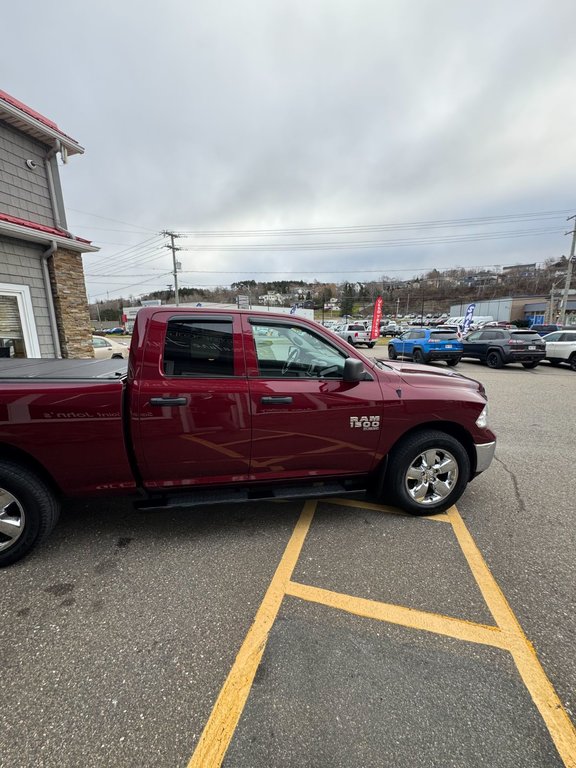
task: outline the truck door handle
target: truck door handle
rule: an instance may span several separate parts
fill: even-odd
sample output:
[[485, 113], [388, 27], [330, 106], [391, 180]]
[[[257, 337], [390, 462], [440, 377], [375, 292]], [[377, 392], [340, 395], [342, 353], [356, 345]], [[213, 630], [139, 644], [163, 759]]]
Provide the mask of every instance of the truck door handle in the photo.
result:
[[287, 404], [291, 404], [293, 401], [292, 397], [288, 396], [262, 396], [261, 399], [261, 403], [264, 404], [280, 405]]
[[187, 397], [154, 397], [150, 399], [149, 404], [152, 406], [183, 406], [187, 405], [188, 401]]

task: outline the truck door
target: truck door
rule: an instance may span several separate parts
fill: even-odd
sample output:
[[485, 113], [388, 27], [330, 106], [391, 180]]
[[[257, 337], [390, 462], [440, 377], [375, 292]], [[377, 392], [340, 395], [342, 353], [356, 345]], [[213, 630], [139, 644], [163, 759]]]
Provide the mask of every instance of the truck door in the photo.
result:
[[344, 364], [347, 354], [320, 333], [294, 320], [273, 320], [244, 316], [243, 321], [253, 434], [251, 475], [259, 479], [291, 478], [366, 473], [373, 467], [382, 424], [383, 405], [380, 384], [370, 376], [366, 381], [348, 382], [343, 381]]
[[135, 455], [145, 486], [151, 488], [191, 486], [205, 483], [238, 481], [247, 475], [249, 467], [251, 429], [248, 392], [242, 349], [240, 318], [224, 314], [180, 315], [175, 311], [170, 315], [156, 313], [149, 324], [146, 339], [139, 352], [140, 364], [135, 372], [131, 395], [131, 431]]
[[397, 347], [398, 354], [411, 356], [413, 351], [414, 343], [414, 333], [410, 331], [402, 333], [399, 339], [400, 344]]

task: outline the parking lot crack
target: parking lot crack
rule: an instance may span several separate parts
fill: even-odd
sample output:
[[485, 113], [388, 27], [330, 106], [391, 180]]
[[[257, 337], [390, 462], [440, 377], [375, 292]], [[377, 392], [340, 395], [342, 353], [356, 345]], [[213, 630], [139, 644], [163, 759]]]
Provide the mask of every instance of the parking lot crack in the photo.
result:
[[520, 512], [524, 513], [526, 509], [525, 503], [521, 495], [520, 490], [519, 484], [517, 478], [515, 474], [499, 457], [495, 456], [495, 460], [500, 464], [510, 477], [513, 485], [515, 495], [519, 508]]

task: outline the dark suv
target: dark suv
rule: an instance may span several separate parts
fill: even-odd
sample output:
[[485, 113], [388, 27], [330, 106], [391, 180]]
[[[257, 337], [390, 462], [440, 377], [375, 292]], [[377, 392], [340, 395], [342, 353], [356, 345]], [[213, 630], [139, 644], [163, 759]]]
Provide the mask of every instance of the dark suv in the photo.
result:
[[561, 330], [561, 326], [554, 324], [550, 324], [546, 325], [542, 324], [535, 324], [530, 327], [531, 331], [537, 332], [540, 336], [544, 336], [552, 332], [556, 331]]
[[491, 368], [499, 368], [509, 363], [520, 362], [526, 368], [534, 368], [545, 356], [545, 343], [537, 332], [532, 330], [487, 328], [470, 333], [463, 341], [463, 358], [476, 358], [485, 363]]

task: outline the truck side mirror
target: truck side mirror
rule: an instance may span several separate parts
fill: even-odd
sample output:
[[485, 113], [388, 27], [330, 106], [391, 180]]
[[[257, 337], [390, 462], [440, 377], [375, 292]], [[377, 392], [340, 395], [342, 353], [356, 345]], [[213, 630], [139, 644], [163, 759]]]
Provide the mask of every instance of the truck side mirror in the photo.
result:
[[351, 357], [345, 359], [343, 374], [343, 380], [346, 382], [354, 382], [363, 380], [364, 376], [364, 367], [362, 361]]

